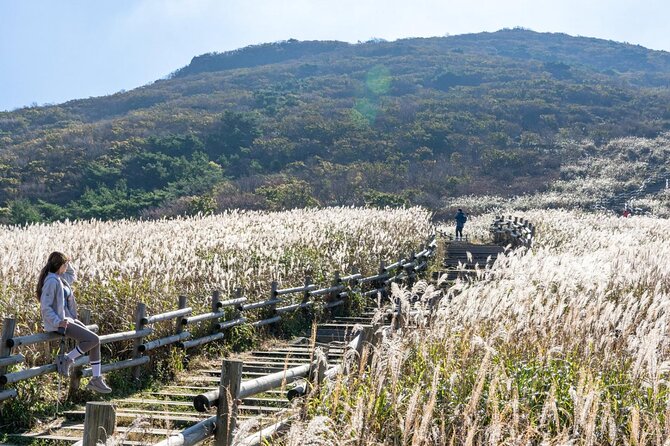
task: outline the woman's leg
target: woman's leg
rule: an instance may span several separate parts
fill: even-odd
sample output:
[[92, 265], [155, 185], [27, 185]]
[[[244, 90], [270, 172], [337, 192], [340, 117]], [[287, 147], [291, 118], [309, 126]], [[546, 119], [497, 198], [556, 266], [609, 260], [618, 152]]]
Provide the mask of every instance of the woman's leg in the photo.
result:
[[87, 385], [87, 389], [100, 393], [110, 393], [112, 390], [105, 382], [101, 375], [100, 350], [100, 344], [99, 337], [93, 332], [84, 327], [82, 323], [69, 323], [66, 328], [65, 335], [78, 341], [78, 345], [66, 356], [72, 360], [86, 352], [90, 352], [90, 361], [93, 377]]
[[80, 325], [75, 323], [68, 324], [65, 332], [65, 336], [75, 339], [79, 343], [68, 355], [71, 359], [75, 359], [85, 353], [90, 351], [90, 361], [92, 365], [99, 364], [100, 362], [100, 348], [99, 337], [95, 333]]

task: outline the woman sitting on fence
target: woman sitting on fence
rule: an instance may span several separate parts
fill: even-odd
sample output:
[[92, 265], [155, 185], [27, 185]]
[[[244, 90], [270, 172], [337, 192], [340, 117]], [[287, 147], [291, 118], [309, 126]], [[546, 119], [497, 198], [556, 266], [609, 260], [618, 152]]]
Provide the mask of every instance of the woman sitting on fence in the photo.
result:
[[36, 291], [41, 307], [42, 320], [45, 331], [54, 332], [76, 340], [78, 344], [73, 350], [66, 354], [59, 354], [57, 358], [57, 367], [58, 373], [64, 376], [69, 376], [71, 367], [76, 358], [90, 351], [90, 361], [93, 376], [86, 388], [99, 393], [110, 393], [111, 389], [105, 382], [101, 375], [100, 350], [100, 344], [98, 336], [93, 332], [87, 329], [83, 323], [77, 319], [76, 301], [73, 294], [72, 285], [76, 278], [76, 274], [67, 257], [59, 252], [52, 252], [49, 256], [47, 263], [40, 273]]

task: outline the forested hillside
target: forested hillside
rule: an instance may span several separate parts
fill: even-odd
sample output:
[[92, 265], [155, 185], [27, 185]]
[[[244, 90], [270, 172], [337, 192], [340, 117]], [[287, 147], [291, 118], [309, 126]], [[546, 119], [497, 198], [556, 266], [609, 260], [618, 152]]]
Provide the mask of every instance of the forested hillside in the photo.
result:
[[249, 47], [227, 53], [200, 55], [165, 79], [137, 89], [108, 96], [0, 113], [0, 221], [7, 223], [82, 218], [150, 217], [217, 210], [231, 207], [277, 209], [300, 206], [365, 204], [376, 205], [420, 204], [436, 209], [444, 199], [467, 193], [508, 195], [543, 190], [558, 176], [561, 165], [585, 154], [558, 141], [591, 139], [597, 145], [622, 136], [652, 137], [670, 129], [670, 53], [609, 41], [516, 29], [451, 37], [358, 43], [286, 41]]

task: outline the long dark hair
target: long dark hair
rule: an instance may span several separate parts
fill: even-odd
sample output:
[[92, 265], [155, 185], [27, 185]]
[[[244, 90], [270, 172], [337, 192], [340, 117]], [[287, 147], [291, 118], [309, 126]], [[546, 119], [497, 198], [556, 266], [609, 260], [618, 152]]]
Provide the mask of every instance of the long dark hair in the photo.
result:
[[40, 273], [36, 289], [36, 294], [38, 301], [41, 299], [41, 295], [44, 282], [48, 273], [56, 273], [61, 267], [63, 265], [69, 261], [69, 258], [64, 254], [60, 252], [53, 252], [49, 255], [47, 263], [42, 269]]

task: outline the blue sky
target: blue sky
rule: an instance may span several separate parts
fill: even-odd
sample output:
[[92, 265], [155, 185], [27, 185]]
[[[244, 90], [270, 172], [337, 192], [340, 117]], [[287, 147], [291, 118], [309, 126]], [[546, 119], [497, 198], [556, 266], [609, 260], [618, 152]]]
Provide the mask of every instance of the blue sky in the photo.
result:
[[339, 40], [353, 42], [379, 38], [390, 40], [407, 37], [439, 36], [496, 30], [506, 27], [522, 26], [537, 31], [557, 32], [629, 42], [654, 49], [670, 50], [670, 33], [665, 31], [670, 11], [670, 2], [657, 0], [387, 0], [80, 0], [0, 0], [0, 110], [8, 110], [32, 104], [59, 103], [72, 99], [103, 95], [134, 88], [154, 81], [189, 63], [192, 57], [206, 52], [230, 50], [252, 44], [295, 38], [301, 40]]

